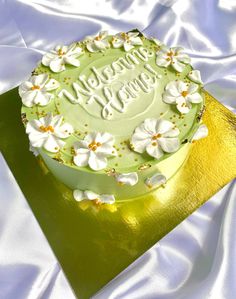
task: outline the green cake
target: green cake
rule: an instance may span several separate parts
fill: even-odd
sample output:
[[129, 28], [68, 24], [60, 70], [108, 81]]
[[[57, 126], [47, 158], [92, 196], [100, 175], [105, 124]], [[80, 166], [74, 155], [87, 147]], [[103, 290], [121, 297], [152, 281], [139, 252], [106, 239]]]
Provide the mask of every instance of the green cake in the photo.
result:
[[31, 151], [41, 156], [47, 166], [54, 175], [72, 190], [76, 200], [93, 200], [98, 204], [109, 204], [142, 196], [164, 184], [179, 170], [187, 159], [194, 141], [207, 136], [207, 128], [201, 121], [204, 108], [204, 95], [200, 72], [192, 68], [189, 56], [179, 47], [168, 48], [155, 38], [147, 38], [136, 29], [127, 33], [121, 32], [111, 37], [105, 30], [93, 37], [87, 37], [82, 41], [66, 46], [58, 46], [44, 56], [28, 80], [20, 85], [19, 92], [22, 99], [22, 119], [29, 137]]

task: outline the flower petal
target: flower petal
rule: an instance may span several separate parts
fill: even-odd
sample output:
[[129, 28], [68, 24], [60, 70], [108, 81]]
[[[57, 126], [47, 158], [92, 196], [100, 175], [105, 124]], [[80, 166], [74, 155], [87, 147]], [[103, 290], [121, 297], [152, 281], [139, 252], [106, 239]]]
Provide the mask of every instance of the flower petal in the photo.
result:
[[133, 173], [121, 173], [116, 176], [116, 180], [118, 183], [125, 184], [131, 186], [135, 185], [136, 183], [137, 185], [138, 179], [138, 174], [135, 172], [131, 172]]
[[189, 72], [188, 77], [188, 78], [196, 83], [203, 84], [201, 77], [200, 71], [198, 70], [193, 70]]
[[144, 153], [146, 149], [146, 147], [151, 141], [151, 137], [143, 134], [144, 135], [141, 135], [137, 133], [136, 133], [132, 135], [131, 139], [131, 143], [134, 151], [140, 153]]
[[180, 133], [179, 129], [178, 128], [174, 128], [170, 130], [169, 131], [163, 134], [162, 133], [162, 137], [177, 137]]
[[42, 64], [46, 66], [49, 66], [51, 61], [57, 58], [57, 55], [52, 53], [47, 53], [43, 56], [42, 60]]
[[88, 165], [88, 162], [90, 154], [89, 151], [83, 151], [80, 149], [74, 157], [73, 160], [76, 165], [80, 167], [83, 167]]
[[56, 73], [61, 72], [65, 70], [65, 66], [62, 59], [58, 58], [56, 59], [51, 61], [49, 67], [50, 65], [50, 69], [54, 72]]
[[177, 101], [177, 108], [181, 113], [186, 114], [189, 112], [192, 106], [190, 102], [186, 101], [184, 97], [179, 97]]
[[188, 89], [187, 90], [189, 94], [193, 94], [194, 93], [198, 90], [199, 86], [198, 85], [194, 83], [190, 83]]
[[76, 152], [80, 149], [86, 149], [88, 153], [89, 151], [88, 146], [88, 142], [84, 140], [80, 140], [80, 141], [75, 142], [73, 146]]
[[164, 102], [168, 104], [172, 104], [176, 103], [176, 97], [167, 95], [166, 91], [163, 95], [162, 99], [163, 101]]
[[132, 45], [143, 45], [143, 43], [140, 37], [136, 36], [138, 37], [131, 37], [130, 40]]
[[37, 95], [37, 91], [35, 90], [31, 91], [24, 92], [21, 97], [22, 97], [22, 103], [27, 107], [33, 107], [35, 103], [34, 104], [34, 100]]
[[156, 58], [156, 64], [161, 67], [166, 67], [170, 65], [171, 61], [165, 59], [165, 57], [164, 59], [162, 55], [158, 55]]
[[29, 134], [29, 139], [32, 146], [36, 148], [40, 148], [44, 146], [43, 145], [47, 137], [47, 134], [46, 133], [42, 134], [38, 133], [39, 134]]
[[99, 154], [97, 154], [92, 151], [91, 150], [88, 162], [90, 168], [96, 171], [104, 169], [107, 165], [107, 161], [106, 157], [103, 157], [105, 156], [98, 153]]
[[64, 59], [65, 64], [69, 64], [75, 66], [76, 67], [80, 66], [80, 61], [77, 59], [72, 57], [66, 56]]
[[113, 145], [115, 141], [114, 137], [110, 133], [104, 132], [102, 133], [100, 133], [96, 139], [95, 137], [96, 142], [99, 142], [108, 144], [112, 146], [113, 146]]
[[172, 63], [171, 63], [174, 69], [178, 72], [182, 72], [184, 69], [185, 68], [185, 64], [181, 62], [176, 59], [173, 59]]
[[68, 138], [73, 132], [73, 128], [70, 124], [66, 123], [64, 123], [64, 124], [60, 126], [55, 128], [54, 135], [60, 138]]
[[65, 142], [61, 140], [56, 138], [56, 137], [51, 134], [49, 134], [43, 145], [43, 146], [47, 151], [51, 152], [55, 153], [53, 152], [58, 152], [63, 145], [64, 147]]
[[100, 194], [100, 199], [102, 203], [109, 204], [113, 204], [115, 202], [115, 198], [114, 195], [106, 194], [102, 194], [101, 196]]
[[60, 86], [60, 83], [54, 79], [50, 79], [46, 84], [45, 87], [47, 91], [55, 90], [56, 89]]
[[46, 106], [50, 101], [52, 97], [52, 95], [48, 93], [44, 93], [39, 90], [39, 91], [36, 92], [36, 95], [34, 99], [34, 104], [36, 104], [42, 106]]
[[100, 199], [100, 195], [92, 191], [88, 190], [86, 190], [85, 192], [84, 190], [84, 195], [85, 199], [92, 200]]
[[86, 47], [88, 51], [93, 53], [94, 52], [98, 52], [98, 50], [94, 42], [92, 41], [88, 42], [87, 41]]
[[179, 61], [184, 63], [185, 64], [189, 64], [191, 61], [190, 57], [186, 54], [182, 53], [179, 53], [177, 57], [177, 58]]
[[203, 100], [202, 96], [198, 93], [193, 93], [195, 94], [189, 94], [186, 98], [187, 100], [193, 103], [201, 103]]
[[94, 40], [94, 45], [96, 46], [97, 50], [102, 50], [106, 49], [109, 45], [107, 41], [105, 40]]
[[166, 85], [165, 90], [167, 94], [168, 95], [175, 96], [173, 97], [178, 97], [180, 93], [179, 88], [179, 81], [172, 81], [170, 82]]
[[80, 190], [77, 189], [73, 191], [73, 196], [75, 200], [79, 202], [83, 200], [84, 200], [84, 192]]
[[193, 136], [191, 140], [192, 142], [206, 137], [208, 136], [208, 129], [206, 125], [205, 124], [201, 124]]
[[124, 46], [124, 50], [127, 52], [131, 50], [131, 49], [135, 47], [132, 45], [132, 44], [125, 41], [123, 45]]
[[152, 176], [153, 177], [148, 178], [145, 180], [145, 184], [150, 188], [157, 187], [166, 183], [166, 178], [163, 174], [159, 173], [157, 173]]
[[173, 129], [174, 128], [174, 124], [171, 122], [163, 119], [159, 119], [156, 124], [156, 128], [155, 132], [161, 134], [163, 134]]
[[125, 41], [118, 36], [115, 36], [113, 40], [112, 39], [112, 44], [114, 48], [119, 48], [123, 46], [124, 42]]
[[101, 145], [102, 146], [97, 147], [96, 152], [97, 154], [101, 154], [105, 156], [117, 156], [117, 152], [115, 148], [112, 146], [108, 144], [105, 143]]
[[164, 152], [170, 153], [175, 152], [179, 149], [180, 145], [180, 142], [178, 138], [166, 138], [162, 137], [164, 138], [159, 138], [158, 141], [157, 141], [160, 146]]
[[40, 88], [44, 87], [44, 86], [46, 83], [48, 79], [49, 78], [47, 74], [39, 74], [41, 75], [33, 76], [31, 77], [31, 81], [33, 85], [40, 86]]
[[151, 156], [157, 159], [161, 158], [163, 155], [164, 154], [160, 146], [159, 147], [157, 142], [156, 141], [157, 145], [152, 145], [152, 143], [149, 144], [146, 148], [147, 153]]
[[29, 91], [31, 91], [31, 89], [33, 86], [32, 82], [30, 81], [26, 81], [22, 83], [19, 87], [19, 95], [22, 97], [24, 94], [25, 93]]

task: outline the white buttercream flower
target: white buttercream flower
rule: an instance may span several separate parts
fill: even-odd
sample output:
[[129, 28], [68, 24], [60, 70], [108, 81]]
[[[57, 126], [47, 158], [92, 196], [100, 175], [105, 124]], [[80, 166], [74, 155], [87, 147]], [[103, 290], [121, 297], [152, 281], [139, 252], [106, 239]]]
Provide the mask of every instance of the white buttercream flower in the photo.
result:
[[108, 133], [93, 132], [87, 135], [86, 135], [84, 139], [80, 141], [75, 142], [74, 145], [75, 154], [74, 158], [74, 162], [76, 165], [81, 167], [89, 165], [90, 168], [96, 171], [103, 169], [107, 166], [107, 157], [112, 156], [116, 156], [117, 154], [116, 149], [113, 147], [114, 143], [114, 137]]
[[133, 173], [118, 173], [115, 177], [117, 182], [121, 185], [127, 185], [132, 186], [136, 184], [137, 184], [138, 180], [138, 174], [135, 172], [131, 172]]
[[166, 85], [164, 94], [163, 95], [163, 101], [168, 104], [176, 104], [178, 109], [181, 113], [185, 114], [189, 112], [192, 106], [191, 103], [197, 104], [203, 101], [202, 97], [197, 91], [199, 87], [197, 84], [193, 83], [186, 83], [182, 81], [178, 80], [176, 81], [172, 81]]
[[168, 47], [164, 46], [157, 52], [156, 63], [157, 65], [162, 67], [166, 67], [170, 65], [177, 71], [180, 72], [182, 72], [185, 67], [185, 63], [186, 64], [190, 63], [190, 57], [186, 54], [183, 53], [183, 48], [179, 47], [166, 48]]
[[58, 45], [55, 49], [50, 51], [50, 52], [45, 54], [42, 59], [42, 64], [46, 66], [49, 66], [52, 71], [57, 73], [58, 72], [64, 71], [66, 69], [65, 65], [68, 64], [77, 67], [81, 64], [77, 58], [83, 54], [83, 50], [75, 43], [74, 43], [69, 46], [64, 46]]
[[153, 177], [148, 178], [145, 180], [145, 184], [146, 184], [148, 188], [151, 188], [160, 186], [166, 183], [166, 178], [163, 174], [159, 173], [157, 173], [152, 176]]
[[198, 140], [199, 140], [208, 136], [208, 129], [206, 125], [205, 124], [201, 124], [193, 136], [191, 140], [191, 142]]
[[88, 36], [85, 40], [86, 48], [87, 48], [89, 52], [95, 52], [102, 51], [110, 47], [110, 45], [107, 39], [108, 32], [106, 31], [101, 31], [98, 35], [94, 37]]
[[56, 89], [60, 86], [59, 82], [53, 79], [49, 79], [49, 76], [46, 74], [41, 74], [36, 76], [32, 76], [29, 80], [22, 83], [19, 87], [19, 94], [22, 99], [23, 104], [28, 107], [33, 107], [31, 106], [38, 105], [43, 106], [47, 105], [54, 96], [49, 92]]
[[100, 195], [88, 190], [84, 191], [78, 190], [78, 189], [73, 191], [73, 195], [75, 200], [79, 202], [83, 200], [89, 200], [94, 201], [94, 203], [98, 205], [101, 204], [112, 204], [115, 202], [115, 198], [113, 195], [107, 194], [102, 194]]
[[142, 45], [143, 43], [141, 39], [138, 35], [139, 35], [139, 32], [132, 32], [124, 33], [126, 32], [122, 32], [117, 34], [112, 38], [112, 43], [114, 48], [119, 48], [123, 46], [126, 52], [132, 49], [136, 45]]
[[178, 128], [176, 128], [172, 122], [166, 120], [160, 119], [146, 119], [140, 126], [135, 129], [135, 133], [132, 135], [131, 142], [133, 150], [140, 153], [144, 153], [145, 151], [151, 156], [157, 159], [163, 156], [164, 152], [170, 153], [174, 152], [178, 150], [180, 145], [179, 139], [177, 137], [180, 133]]
[[35, 148], [43, 148], [50, 152], [58, 152], [62, 146], [63, 147], [65, 143], [62, 139], [68, 138], [73, 132], [73, 129], [71, 125], [67, 123], [62, 123], [64, 117], [60, 115], [53, 116], [51, 112], [46, 116], [39, 119], [30, 120], [27, 124], [26, 128], [26, 132], [29, 136], [30, 144]]

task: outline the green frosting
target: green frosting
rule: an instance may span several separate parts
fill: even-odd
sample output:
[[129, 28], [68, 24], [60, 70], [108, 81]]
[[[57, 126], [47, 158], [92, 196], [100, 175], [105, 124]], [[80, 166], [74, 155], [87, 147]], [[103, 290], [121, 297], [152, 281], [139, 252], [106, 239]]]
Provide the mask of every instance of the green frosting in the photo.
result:
[[[142, 36], [143, 45], [134, 48], [127, 52], [122, 48], [115, 49], [111, 46], [103, 52], [89, 53], [82, 42], [77, 44], [84, 48], [84, 54], [79, 57], [80, 67], [66, 65], [66, 71], [55, 73], [41, 64], [35, 69], [34, 74], [46, 73], [61, 84], [57, 90], [53, 91], [54, 98], [48, 105], [42, 107], [37, 105], [31, 108], [22, 107], [22, 112], [26, 114], [27, 120], [39, 118], [50, 112], [63, 115], [65, 121], [73, 126], [75, 132], [66, 140], [66, 144], [56, 155], [40, 148], [40, 153], [49, 168], [57, 177], [71, 188], [84, 190], [89, 189], [101, 194], [107, 193], [113, 194], [119, 199], [134, 197], [150, 191], [144, 184], [146, 178], [158, 172], [162, 172], [168, 179], [179, 169], [188, 155], [191, 145], [185, 142], [190, 140], [199, 125], [198, 116], [204, 104], [193, 104], [189, 113], [182, 116], [175, 106], [163, 103], [162, 96], [165, 87], [170, 81], [179, 80], [190, 82], [186, 75], [193, 69], [187, 64], [183, 72], [178, 73], [170, 66], [164, 68], [156, 65], [156, 52], [158, 48], [155, 42]], [[179, 139], [182, 145], [176, 153], [170, 154], [165, 154], [158, 160], [145, 153], [141, 154], [133, 151], [129, 141], [136, 127], [140, 125], [146, 118], [161, 118], [173, 122], [180, 131]], [[107, 168], [96, 172], [88, 167], [78, 167], [73, 162], [73, 142], [83, 139], [85, 135], [92, 131], [107, 132], [113, 135], [115, 139], [115, 147], [118, 153], [116, 157], [108, 158]], [[133, 186], [120, 186], [110, 174], [112, 169], [119, 173], [138, 172], [139, 182]], [[72, 103], [68, 97], [68, 93], [72, 100], [78, 101], [80, 103]], [[200, 85], [198, 92], [203, 96]], [[99, 84], [99, 88], [90, 88]], [[88, 79], [91, 84], [88, 88]], [[72, 87], [75, 82], [77, 87]]]

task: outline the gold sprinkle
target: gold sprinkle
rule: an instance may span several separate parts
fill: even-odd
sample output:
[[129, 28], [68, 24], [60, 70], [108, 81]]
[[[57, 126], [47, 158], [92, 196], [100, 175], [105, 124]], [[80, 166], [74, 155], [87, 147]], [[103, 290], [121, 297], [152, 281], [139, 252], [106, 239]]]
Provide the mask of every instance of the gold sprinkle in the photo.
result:
[[151, 167], [151, 164], [145, 163], [141, 165], [138, 169], [138, 170], [142, 171]]

